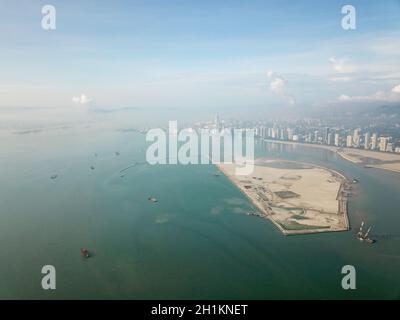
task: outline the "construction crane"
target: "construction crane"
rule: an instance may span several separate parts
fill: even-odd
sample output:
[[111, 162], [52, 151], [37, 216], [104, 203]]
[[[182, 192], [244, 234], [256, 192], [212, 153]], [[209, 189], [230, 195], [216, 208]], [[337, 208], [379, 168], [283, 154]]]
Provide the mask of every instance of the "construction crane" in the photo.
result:
[[362, 221], [359, 231], [357, 234], [357, 235], [359, 238], [362, 237], [362, 233], [364, 224], [364, 221]]
[[357, 238], [361, 241], [365, 241], [370, 244], [374, 243], [376, 241], [374, 240], [373, 240], [368, 237], [372, 227], [370, 226], [365, 234], [363, 234], [363, 232], [364, 220], [361, 224], [359, 231], [357, 234]]
[[368, 230], [364, 236], [365, 240], [367, 238], [371, 230], [371, 228], [370, 226]]

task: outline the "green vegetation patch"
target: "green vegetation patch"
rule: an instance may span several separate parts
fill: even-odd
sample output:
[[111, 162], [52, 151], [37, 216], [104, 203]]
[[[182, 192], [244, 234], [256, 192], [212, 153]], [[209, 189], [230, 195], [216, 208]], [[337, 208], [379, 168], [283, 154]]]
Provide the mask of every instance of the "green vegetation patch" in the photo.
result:
[[328, 229], [331, 227], [327, 226], [313, 226], [300, 224], [294, 221], [288, 223], [278, 222], [279, 225], [284, 229], [289, 231], [298, 230], [309, 230], [324, 229]]
[[300, 197], [300, 195], [291, 191], [276, 191], [278, 192], [274, 192], [274, 194], [283, 199], [296, 198]]

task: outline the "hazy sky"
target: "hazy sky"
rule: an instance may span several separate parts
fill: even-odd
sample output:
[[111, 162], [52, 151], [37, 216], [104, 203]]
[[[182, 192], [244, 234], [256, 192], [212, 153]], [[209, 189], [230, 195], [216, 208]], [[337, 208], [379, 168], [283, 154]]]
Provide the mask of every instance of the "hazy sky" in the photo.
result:
[[[166, 107], [207, 108], [297, 106], [301, 107], [336, 104], [400, 102], [400, 0], [374, 1], [281, 1], [207, 1], [173, 0], [149, 1], [69, 1], [0, 0], [0, 107], [119, 108], [123, 107], [160, 108]], [[54, 5], [57, 11], [56, 30], [47, 32], [41, 28], [41, 9], [44, 4]], [[344, 30], [341, 26], [341, 7], [350, 3], [357, 9], [357, 30]]]

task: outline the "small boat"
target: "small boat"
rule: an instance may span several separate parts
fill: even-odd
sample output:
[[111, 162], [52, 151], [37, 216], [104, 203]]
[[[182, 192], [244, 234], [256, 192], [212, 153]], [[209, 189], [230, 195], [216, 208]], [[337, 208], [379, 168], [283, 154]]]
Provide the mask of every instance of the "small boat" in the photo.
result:
[[81, 253], [84, 258], [88, 258], [90, 257], [89, 250], [85, 248], [81, 248], [80, 251], [81, 249]]
[[52, 180], [57, 179], [58, 175], [56, 174], [54, 175], [53, 175], [50, 177]]
[[257, 212], [246, 212], [247, 217], [248, 216], [251, 216], [262, 217], [262, 214], [261, 214]]
[[121, 154], [119, 152], [115, 152], [115, 155], [118, 156]]
[[96, 168], [93, 166], [90, 167], [92, 171], [93, 170]]
[[357, 182], [358, 184], [359, 180], [355, 178], [351, 181], [356, 184]]
[[154, 203], [158, 202], [158, 200], [154, 197], [149, 197], [148, 200]]

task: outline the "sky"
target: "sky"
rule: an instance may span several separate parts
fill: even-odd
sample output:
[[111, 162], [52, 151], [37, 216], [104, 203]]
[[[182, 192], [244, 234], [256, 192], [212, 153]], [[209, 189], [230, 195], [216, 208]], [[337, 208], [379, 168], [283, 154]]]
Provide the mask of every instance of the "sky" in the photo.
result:
[[[277, 108], [314, 108], [319, 106], [400, 103], [400, 0], [363, 1], [304, 1], [300, 0], [256, 1], [213, 0], [191, 1], [162, 0], [158, 1], [112, 1], [0, 0], [0, 108], [6, 110], [27, 109], [116, 110], [122, 108], [143, 108], [147, 110], [159, 110], [163, 108], [175, 108], [187, 110], [242, 108], [248, 110], [255, 108], [266, 110]], [[42, 7], [48, 3], [56, 8], [56, 30], [45, 30], [41, 27]], [[342, 7], [349, 4], [356, 8], [356, 30], [342, 29]]]

